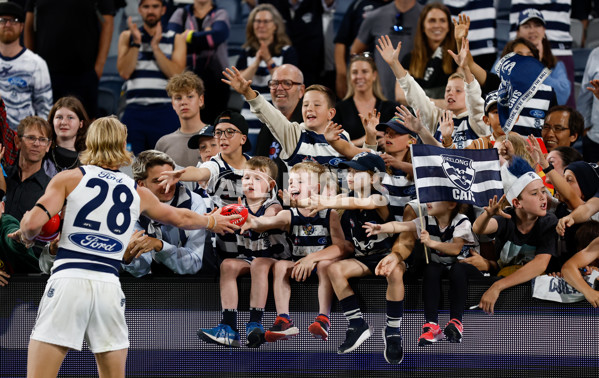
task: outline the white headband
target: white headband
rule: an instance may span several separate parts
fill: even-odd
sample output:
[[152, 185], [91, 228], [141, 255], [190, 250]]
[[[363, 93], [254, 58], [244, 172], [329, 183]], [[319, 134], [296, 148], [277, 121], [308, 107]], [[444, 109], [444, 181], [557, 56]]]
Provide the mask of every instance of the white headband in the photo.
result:
[[513, 199], [517, 198], [527, 185], [533, 181], [537, 180], [541, 180], [541, 177], [534, 172], [530, 171], [524, 174], [516, 179], [509, 189], [506, 194], [506, 198], [511, 205]]

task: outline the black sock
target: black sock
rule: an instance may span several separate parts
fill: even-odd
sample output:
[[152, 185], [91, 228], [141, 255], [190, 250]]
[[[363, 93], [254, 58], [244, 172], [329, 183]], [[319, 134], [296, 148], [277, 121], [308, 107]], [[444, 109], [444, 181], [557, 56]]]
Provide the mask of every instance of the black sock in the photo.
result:
[[237, 320], [237, 310], [235, 309], [224, 309], [222, 312], [222, 317], [221, 324], [229, 325], [233, 330], [237, 331], [237, 326], [236, 328]]
[[250, 307], [250, 317], [249, 322], [253, 322], [260, 323], [262, 322], [262, 318], [264, 313], [264, 309], [262, 308], [258, 308]]

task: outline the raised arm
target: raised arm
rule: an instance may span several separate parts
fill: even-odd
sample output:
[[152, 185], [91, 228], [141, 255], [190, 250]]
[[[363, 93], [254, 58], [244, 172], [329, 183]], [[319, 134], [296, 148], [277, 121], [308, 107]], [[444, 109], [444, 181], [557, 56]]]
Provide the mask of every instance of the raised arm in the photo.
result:
[[498, 214], [506, 218], [512, 217], [501, 210], [501, 204], [505, 198], [504, 194], [498, 202], [496, 196], [489, 200], [489, 205], [483, 208], [485, 211], [477, 218], [472, 227], [472, 231], [476, 234], [482, 235], [483, 234], [490, 234], [496, 232], [498, 228], [498, 224], [496, 220], [491, 217]]
[[127, 21], [129, 29], [122, 32], [119, 38], [118, 45], [117, 68], [119, 74], [123, 79], [128, 80], [135, 69], [141, 43], [141, 34], [136, 24], [133, 22], [130, 16]]
[[345, 140], [340, 137], [344, 130], [343, 130], [342, 126], [330, 121], [326, 127], [324, 133], [325, 138], [330, 145], [339, 153], [344, 156], [348, 159], [352, 159], [355, 155], [361, 152], [368, 152], [369, 150], [365, 148], [361, 148], [356, 146], [352, 143]]
[[182, 34], [176, 34], [174, 40], [174, 44], [170, 59], [168, 58], [160, 48], [160, 42], [162, 38], [162, 29], [160, 21], [155, 28], [155, 33], [150, 43], [154, 57], [158, 66], [164, 75], [169, 78], [177, 74], [182, 73], [185, 68], [186, 60], [186, 47], [187, 49], [185, 38]]
[[400, 41], [395, 49], [388, 35], [384, 35], [378, 39], [378, 43], [376, 47], [385, 62], [389, 65], [395, 76], [398, 79], [402, 78], [406, 76], [407, 72], [400, 63], [398, 58], [401, 50], [401, 43]]

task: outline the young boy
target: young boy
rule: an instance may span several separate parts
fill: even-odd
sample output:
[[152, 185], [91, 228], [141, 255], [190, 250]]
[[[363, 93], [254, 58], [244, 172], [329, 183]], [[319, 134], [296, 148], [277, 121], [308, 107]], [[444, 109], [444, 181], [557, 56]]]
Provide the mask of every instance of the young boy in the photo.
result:
[[[488, 313], [493, 313], [495, 303], [503, 290], [528, 281], [544, 272], [548, 265], [552, 256], [557, 256], [557, 234], [555, 230], [557, 220], [554, 214], [547, 212], [547, 193], [542, 180], [534, 171], [527, 162], [518, 157], [513, 157], [511, 164], [504, 164], [501, 171], [505, 194], [499, 202], [495, 198], [489, 201], [489, 205], [473, 224], [472, 231], [477, 234], [492, 234], [495, 238], [495, 248], [496, 254], [499, 258], [498, 262], [486, 260], [490, 271], [497, 270], [497, 263], [499, 268], [509, 267], [512, 273], [497, 281], [485, 292], [480, 301], [479, 305], [481, 309]], [[501, 211], [501, 203], [504, 197], [512, 207]]]
[[[227, 80], [223, 79], [225, 83], [229, 84], [234, 90], [243, 95], [250, 106], [251, 110], [270, 130], [275, 138], [281, 145], [280, 158], [290, 167], [302, 161], [313, 161], [330, 168], [335, 172], [338, 164], [342, 159], [341, 155], [327, 143], [323, 135], [325, 128], [335, 115], [335, 95], [330, 89], [321, 85], [312, 85], [307, 88], [303, 97], [302, 114], [304, 122], [300, 124], [290, 121], [278, 110], [250, 87], [251, 82], [244, 79], [235, 67], [231, 69], [226, 69], [223, 73]], [[349, 142], [349, 136], [345, 131], [342, 137]]]
[[[332, 199], [312, 198], [310, 208], [316, 209], [333, 208], [345, 209], [341, 221], [345, 236], [346, 248], [354, 252], [354, 257], [331, 264], [328, 269], [328, 276], [349, 324], [346, 334], [346, 340], [338, 347], [338, 354], [344, 354], [353, 351], [372, 335], [370, 328], [363, 318], [358, 305], [358, 300], [349, 283], [350, 278], [372, 275], [380, 261], [390, 252], [394, 241], [393, 235], [382, 233], [368, 238], [363, 226], [366, 222], [385, 223], [394, 219], [389, 210], [389, 200], [377, 190], [385, 191], [381, 184], [379, 175], [385, 172], [385, 164], [382, 158], [372, 153], [362, 152], [354, 156], [352, 160], [340, 163], [340, 167], [348, 167], [347, 182], [351, 191], [349, 197], [336, 197]], [[385, 346], [384, 356], [389, 363], [399, 364], [403, 358], [402, 340], [400, 334], [400, 325], [403, 314], [403, 275], [398, 264], [392, 273], [387, 276], [388, 283], [387, 296], [387, 325], [383, 331]]]
[[[220, 207], [237, 202], [238, 197], [243, 195], [241, 188], [241, 180], [246, 162], [250, 157], [243, 152], [249, 149], [249, 142], [247, 138], [248, 126], [244, 118], [239, 113], [228, 111], [221, 113], [215, 122], [215, 128], [214, 135], [219, 144], [220, 152], [209, 161], [200, 164], [196, 167], [189, 167], [175, 171], [165, 171], [159, 179], [166, 185], [166, 189], [180, 181], [196, 181], [201, 183], [206, 182], [209, 194], [215, 206]], [[238, 253], [236, 236], [232, 234], [216, 235], [216, 249], [222, 259], [229, 257], [235, 257]]]
[[172, 157], [176, 164], [180, 166], [194, 166], [198, 164], [199, 158], [196, 152], [181, 147], [188, 143], [191, 138], [206, 126], [201, 119], [200, 110], [204, 105], [204, 84], [201, 78], [189, 71], [185, 71], [170, 78], [167, 84], [166, 89], [168, 95], [171, 99], [172, 106], [179, 118], [180, 128], [175, 131], [160, 138], [156, 143], [155, 149], [163, 152]]
[[217, 155], [220, 151], [220, 147], [218, 141], [214, 136], [214, 126], [208, 125], [201, 129], [198, 133], [194, 135], [188, 140], [187, 144], [188, 148], [193, 150], [197, 150], [199, 157], [199, 162], [203, 163], [209, 161], [213, 157]]
[[[250, 216], [242, 227], [241, 232], [249, 230], [260, 232], [275, 229], [281, 229], [287, 231], [293, 243], [292, 254], [292, 261], [280, 260], [275, 263], [273, 269], [273, 282], [275, 302], [278, 315], [273, 326], [265, 334], [266, 341], [271, 342], [297, 335], [299, 331], [289, 316], [289, 303], [291, 292], [289, 278], [304, 282], [316, 269], [319, 280], [318, 296], [320, 313], [309, 327], [309, 332], [316, 338], [327, 339], [330, 325], [329, 315], [333, 291], [326, 274], [327, 268], [332, 262], [341, 258], [349, 251], [344, 250], [343, 234], [337, 212], [329, 210], [323, 210], [310, 217], [310, 209], [292, 207], [288, 210], [283, 210], [273, 217], [256, 217]], [[312, 162], [303, 162], [295, 165], [290, 169], [288, 191], [293, 205], [314, 195], [319, 194], [322, 187], [320, 183], [324, 178], [326, 170], [322, 165]]]
[[[240, 347], [239, 333], [237, 329], [237, 314], [238, 298], [237, 277], [251, 273], [250, 316], [250, 320], [246, 326], [247, 342], [248, 347], [259, 347], [264, 341], [264, 330], [261, 322], [268, 293], [268, 283], [269, 271], [278, 258], [290, 258], [290, 249], [284, 231], [276, 229], [260, 233], [250, 231], [246, 233], [237, 235], [237, 243], [239, 247], [239, 255], [234, 258], [227, 258], [220, 264], [220, 286], [222, 310], [222, 319], [219, 325], [211, 329], [200, 329], [197, 334], [203, 341], [235, 347]], [[273, 161], [265, 157], [253, 157], [247, 161], [242, 179], [244, 198], [243, 203], [248, 209], [249, 215], [257, 217], [273, 217], [283, 209], [275, 197], [275, 183], [274, 179], [277, 175], [277, 166]]]

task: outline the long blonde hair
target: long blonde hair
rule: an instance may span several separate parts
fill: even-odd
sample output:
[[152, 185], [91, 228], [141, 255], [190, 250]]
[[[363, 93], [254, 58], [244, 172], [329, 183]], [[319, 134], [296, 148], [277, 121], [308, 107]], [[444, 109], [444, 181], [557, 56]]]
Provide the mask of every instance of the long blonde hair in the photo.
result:
[[361, 61], [367, 62], [370, 66], [372, 70], [376, 75], [376, 77], [372, 87], [373, 93], [375, 97], [385, 102], [387, 99], [382, 92], [378, 70], [374, 61], [371, 57], [364, 55], [360, 54], [352, 57], [350, 61], [349, 68], [346, 75], [347, 85], [348, 90], [343, 100], [350, 98], [355, 94], [355, 90], [351, 82], [351, 68], [352, 64], [356, 62]]
[[103, 167], [116, 168], [131, 164], [132, 160], [132, 153], [126, 150], [127, 128], [114, 115], [97, 119], [88, 127], [86, 142], [86, 150], [81, 153], [80, 158], [80, 162], [84, 165], [94, 165]]
[[246, 41], [242, 47], [246, 48], [248, 47], [257, 51], [260, 47], [260, 43], [254, 33], [254, 21], [258, 12], [267, 11], [271, 13], [273, 21], [276, 27], [276, 29], [273, 37], [272, 52], [279, 56], [284, 46], [291, 45], [291, 41], [286, 33], [285, 24], [281, 15], [273, 5], [269, 4], [258, 4], [251, 12], [248, 18], [246, 29]]

